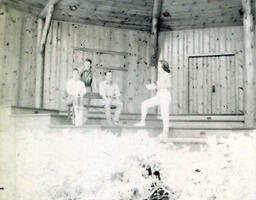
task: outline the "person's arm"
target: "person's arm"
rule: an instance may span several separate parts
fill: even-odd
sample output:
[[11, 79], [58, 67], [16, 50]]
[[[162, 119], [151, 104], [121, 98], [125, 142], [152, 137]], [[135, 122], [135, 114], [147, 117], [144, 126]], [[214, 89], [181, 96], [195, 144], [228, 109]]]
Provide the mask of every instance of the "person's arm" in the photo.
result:
[[74, 95], [74, 91], [72, 89], [70, 81], [68, 81], [66, 85], [66, 90], [69, 96], [70, 95]]
[[119, 99], [121, 94], [120, 95], [120, 90], [117, 84], [115, 82], [115, 98], [118, 99]]
[[104, 100], [108, 100], [107, 99], [105, 95], [105, 93], [104, 82], [101, 82], [99, 85], [99, 92], [101, 96]]
[[82, 77], [84, 71], [84, 67], [82, 66], [80, 67], [78, 67], [79, 74], [82, 79]]
[[156, 84], [157, 83], [153, 83], [149, 84], [146, 84], [146, 88], [149, 90], [153, 90], [157, 89]]
[[87, 91], [86, 92], [86, 88], [83, 82], [81, 80], [81, 85], [80, 83], [81, 87], [80, 95], [83, 96], [85, 95]]
[[93, 91], [91, 92], [96, 92], [97, 93], [98, 92], [97, 83], [95, 76], [93, 75], [92, 85], [92, 89]]

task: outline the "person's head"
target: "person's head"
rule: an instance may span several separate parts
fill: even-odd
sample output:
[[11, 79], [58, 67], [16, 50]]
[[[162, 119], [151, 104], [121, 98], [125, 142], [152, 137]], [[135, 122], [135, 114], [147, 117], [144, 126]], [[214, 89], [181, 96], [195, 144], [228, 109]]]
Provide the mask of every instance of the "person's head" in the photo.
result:
[[112, 71], [108, 71], [104, 73], [105, 77], [105, 79], [107, 82], [111, 82], [112, 80]]
[[86, 59], [84, 62], [84, 70], [89, 70], [91, 68], [92, 62], [90, 59]]
[[73, 79], [77, 80], [81, 77], [80, 76], [78, 68], [73, 68], [72, 75], [73, 75]]
[[160, 73], [163, 72], [170, 73], [169, 65], [167, 61], [163, 60], [160, 60], [158, 63], [158, 69]]

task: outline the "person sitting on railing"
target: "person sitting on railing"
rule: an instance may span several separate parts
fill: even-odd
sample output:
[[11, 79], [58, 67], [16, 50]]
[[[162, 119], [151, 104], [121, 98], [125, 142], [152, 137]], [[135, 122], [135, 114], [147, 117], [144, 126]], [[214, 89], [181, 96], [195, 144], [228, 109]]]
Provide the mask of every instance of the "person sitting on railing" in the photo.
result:
[[[109, 71], [104, 74], [105, 76], [105, 80], [100, 83], [99, 90], [100, 94], [103, 99], [103, 101], [105, 108], [105, 113], [107, 121], [108, 124], [112, 125], [113, 122], [115, 125], [119, 124], [119, 119], [123, 105], [120, 99], [120, 91], [118, 86], [117, 83], [113, 83], [112, 80], [112, 71]], [[115, 114], [114, 115], [113, 121], [112, 123], [111, 116], [111, 105], [116, 106]]]
[[84, 83], [80, 80], [80, 76], [79, 71], [77, 68], [74, 68], [72, 74], [72, 78], [69, 80], [68, 81], [66, 86], [68, 95], [67, 105], [73, 104], [74, 115], [74, 119], [73, 123], [77, 126], [82, 126], [83, 124], [84, 101], [84, 98], [83, 98], [86, 93], [86, 89]]

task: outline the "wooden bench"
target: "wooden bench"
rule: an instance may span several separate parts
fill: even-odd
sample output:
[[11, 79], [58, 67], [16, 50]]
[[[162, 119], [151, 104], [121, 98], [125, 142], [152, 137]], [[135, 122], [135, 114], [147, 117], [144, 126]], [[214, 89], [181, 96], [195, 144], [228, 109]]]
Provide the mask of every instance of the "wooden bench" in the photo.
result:
[[85, 94], [84, 98], [93, 99], [102, 99], [101, 95], [99, 93], [89, 92], [91, 93], [86, 93], [86, 96]]
[[[102, 99], [101, 95], [99, 93], [95, 93], [91, 92], [92, 93], [87, 93], [84, 98], [93, 99]], [[84, 107], [91, 108], [104, 108], [104, 105], [96, 105], [84, 104]], [[111, 109], [115, 109], [117, 107], [112, 105], [111, 108]]]
[[[95, 93], [91, 92], [92, 93], [86, 93], [86, 96], [85, 94], [84, 98], [91, 99], [102, 99], [101, 95], [99, 93]], [[84, 104], [84, 107], [87, 108], [93, 108], [99, 111], [100, 112], [101, 112], [103, 111], [99, 109], [104, 109], [104, 105], [103, 104], [101, 105], [96, 105]], [[68, 117], [72, 119], [73, 122], [73, 105], [68, 105], [69, 109], [68, 107]], [[111, 109], [115, 109], [117, 107], [115, 106], [111, 106]], [[72, 114], [71, 112], [72, 110]]]

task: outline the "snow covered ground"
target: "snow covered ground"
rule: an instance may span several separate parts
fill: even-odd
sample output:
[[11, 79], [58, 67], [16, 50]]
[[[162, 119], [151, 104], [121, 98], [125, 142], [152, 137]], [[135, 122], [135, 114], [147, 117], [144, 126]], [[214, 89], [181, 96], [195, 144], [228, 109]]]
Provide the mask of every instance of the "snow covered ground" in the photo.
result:
[[[175, 145], [159, 143], [155, 138], [149, 138], [146, 133], [137, 134], [134, 138], [131, 134], [118, 137], [106, 132], [97, 132], [85, 134], [64, 132], [53, 134], [46, 134], [27, 130], [16, 134], [16, 200], [120, 200], [147, 199], [156, 187], [161, 187], [168, 191], [170, 199], [181, 200], [256, 200], [256, 137], [254, 133], [248, 135], [240, 134], [233, 135], [228, 139], [212, 137], [207, 138], [207, 146], [196, 152], [190, 152], [187, 148], [177, 149]], [[160, 172], [158, 176], [153, 172]], [[148, 172], [150, 168], [152, 175]], [[158, 185], [153, 188], [152, 185]]]

